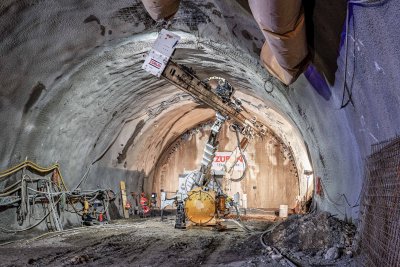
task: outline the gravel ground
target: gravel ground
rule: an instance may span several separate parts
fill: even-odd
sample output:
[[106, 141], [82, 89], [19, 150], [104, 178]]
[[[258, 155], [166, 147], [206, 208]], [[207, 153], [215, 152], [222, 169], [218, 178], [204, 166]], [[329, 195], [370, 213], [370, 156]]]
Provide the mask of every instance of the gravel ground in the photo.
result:
[[[270, 226], [272, 222], [250, 221], [246, 222], [247, 227], [257, 232], [249, 234], [245, 232], [235, 224], [228, 223], [227, 230], [220, 232], [210, 228], [181, 230], [174, 229], [174, 217], [168, 217], [162, 223], [159, 218], [128, 220], [122, 220], [107, 225], [77, 228], [59, 233], [51, 233], [37, 238], [14, 242], [0, 247], [0, 266], [69, 266], [73, 265], [90, 266], [193, 266], [201, 265], [210, 266], [253, 266], [263, 261], [256, 257], [262, 254], [263, 248], [259, 240], [259, 232]], [[268, 265], [264, 262], [264, 266], [279, 266], [273, 262]]]
[[[354, 226], [345, 223], [334, 218], [327, 213], [299, 215], [290, 216], [287, 220], [279, 222], [246, 219], [243, 223], [251, 232], [247, 232], [233, 222], [226, 222], [227, 229], [223, 231], [218, 231], [210, 227], [194, 228], [179, 230], [174, 228], [175, 216], [168, 216], [162, 222], [159, 217], [142, 219], [119, 220], [106, 225], [76, 228], [57, 233], [49, 233], [33, 238], [17, 241], [0, 246], [0, 266], [70, 266], [74, 265], [89, 266], [233, 266], [357, 266], [356, 255], [352, 255], [352, 243], [355, 232]], [[264, 236], [263, 241], [267, 247], [263, 246], [260, 241], [261, 233], [267, 230], [271, 230]]]

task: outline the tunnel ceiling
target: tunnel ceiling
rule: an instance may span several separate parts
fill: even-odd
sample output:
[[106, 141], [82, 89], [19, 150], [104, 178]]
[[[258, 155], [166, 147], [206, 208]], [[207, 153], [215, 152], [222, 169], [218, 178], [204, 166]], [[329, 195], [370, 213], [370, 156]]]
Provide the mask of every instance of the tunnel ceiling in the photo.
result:
[[[146, 151], [145, 144], [158, 138], [165, 140], [161, 148], [184, 131], [199, 122], [210, 118], [209, 111], [199, 116], [187, 116], [196, 105], [182, 106], [182, 101], [192, 101], [192, 99], [164, 81], [150, 76], [141, 69], [143, 59], [155, 37], [153, 21], [147, 17], [143, 20], [137, 20], [145, 14], [142, 5], [138, 2], [134, 5], [118, 9], [113, 5], [115, 11], [110, 13], [109, 19], [110, 29], [105, 31], [100, 16], [105, 16], [104, 12], [89, 15], [79, 22], [85, 33], [97, 34], [97, 46], [90, 47], [89, 43], [96, 40], [68, 40], [56, 43], [61, 47], [50, 45], [48, 40], [41, 46], [38, 39], [31, 40], [36, 46], [20, 40], [20, 46], [14, 47], [7, 42], [5, 46], [21, 51], [23, 46], [27, 51], [33, 50], [31, 61], [48, 59], [50, 66], [53, 62], [53, 72], [32, 74], [32, 78], [36, 80], [27, 91], [17, 97], [20, 102], [15, 104], [15, 108], [23, 103], [21, 118], [22, 130], [14, 137], [19, 141], [11, 150], [15, 162], [27, 157], [40, 161], [50, 158], [61, 160], [63, 153], [72, 149], [68, 165], [81, 166], [73, 171], [73, 176], [78, 176], [88, 166], [102, 157], [124, 126], [126, 121], [131, 121], [134, 128], [127, 130], [131, 135], [123, 144], [122, 151], [118, 151], [120, 162], [134, 141], [135, 134], [150, 133], [149, 140], [142, 138], [135, 140], [148, 140], [135, 146], [136, 151]], [[223, 21], [217, 7], [211, 3], [198, 7], [188, 1], [182, 3], [185, 10], [175, 22], [179, 30], [203, 32], [204, 37], [189, 33], [180, 32], [183, 38], [174, 57], [177, 62], [193, 67], [197, 71], [198, 77], [222, 76], [230, 81], [242, 94], [245, 104], [257, 106], [272, 96], [264, 90], [273, 91], [273, 81], [264, 82], [271, 77], [262, 69], [254, 57], [258, 51], [254, 48], [260, 46], [262, 37], [255, 26], [240, 30], [248, 24], [254, 23], [248, 13], [242, 12], [240, 5], [236, 6], [237, 11], [244, 14], [243, 27], [235, 24], [233, 33], [229, 33], [228, 26], [221, 27]], [[62, 34], [53, 28], [43, 30], [48, 20], [35, 11], [42, 3], [36, 2], [29, 6], [19, 5], [11, 5], [7, 12], [21, 12], [32, 19], [30, 33], [44, 34], [51, 30], [55, 35]], [[166, 136], [151, 137], [153, 128], [141, 122], [156, 121], [163, 109], [174, 110], [164, 117]], [[136, 166], [148, 172], [155, 160], [159, 151], [153, 150], [142, 165], [135, 162]], [[69, 66], [67, 70], [58, 75], [49, 83], [49, 79], [61, 68]], [[124, 31], [128, 23], [137, 34], [128, 34]], [[196, 10], [201, 12], [194, 17], [189, 16], [186, 12]], [[26, 62], [21, 68], [33, 70], [37, 69]], [[225, 42], [226, 38], [233, 39], [239, 48]], [[84, 165], [73, 163], [75, 159], [80, 162], [84, 154]], [[79, 16], [77, 12], [70, 14], [66, 12], [65, 16]], [[9, 90], [11, 98], [18, 90]], [[235, 38], [235, 31], [240, 32], [241, 38]], [[257, 104], [253, 101], [254, 95], [260, 99]], [[13, 55], [12, 51], [5, 51], [5, 55]], [[172, 122], [179, 122], [180, 126], [175, 126]], [[19, 86], [10, 82], [10, 87]], [[29, 94], [28, 100], [21, 99]], [[60, 23], [64, 21], [62, 17], [58, 19]], [[55, 66], [58, 59], [59, 65]]]
[[[160, 28], [146, 13], [140, 1], [64, 1], [33, 0], [29, 1], [3, 1], [0, 7], [0, 56], [0, 112], [1, 132], [0, 165], [4, 168], [28, 158], [44, 165], [59, 161], [70, 187], [74, 187], [86, 172], [83, 187], [118, 187], [118, 178], [125, 179], [134, 187], [140, 187], [144, 182], [136, 177], [146, 177], [163, 149], [185, 131], [213, 117], [213, 112], [166, 82], [149, 75], [140, 69], [144, 58]], [[323, 178], [332, 195], [339, 191], [355, 202], [358, 196], [351, 187], [361, 189], [362, 173], [362, 158], [372, 140], [357, 130], [360, 114], [364, 119], [364, 129], [371, 123], [365, 119], [377, 117], [362, 109], [356, 111], [340, 109], [343, 53], [339, 56], [340, 31], [343, 25], [343, 1], [329, 5], [341, 14], [335, 18], [322, 16], [328, 11], [318, 2], [314, 8], [322, 12], [311, 14], [322, 28], [315, 32], [310, 48], [315, 50], [315, 64], [291, 86], [284, 86], [272, 77], [260, 66], [258, 56], [264, 40], [262, 34], [243, 1], [182, 1], [170, 29], [183, 37], [173, 58], [178, 62], [194, 68], [200, 78], [219, 76], [226, 78], [233, 84], [244, 104], [269, 126], [282, 141], [293, 149], [299, 170], [311, 168], [315, 175]], [[330, 84], [316, 79], [318, 70], [327, 78]], [[332, 209], [332, 203], [321, 200], [322, 209]], [[378, 141], [394, 131], [390, 131], [378, 137]], [[329, 33], [323, 29], [334, 22]], [[372, 44], [363, 39], [364, 47]], [[370, 15], [358, 16], [361, 21]], [[356, 216], [355, 211], [351, 210], [349, 216]], [[379, 103], [370, 103], [377, 108]], [[326, 42], [318, 46], [320, 40]]]

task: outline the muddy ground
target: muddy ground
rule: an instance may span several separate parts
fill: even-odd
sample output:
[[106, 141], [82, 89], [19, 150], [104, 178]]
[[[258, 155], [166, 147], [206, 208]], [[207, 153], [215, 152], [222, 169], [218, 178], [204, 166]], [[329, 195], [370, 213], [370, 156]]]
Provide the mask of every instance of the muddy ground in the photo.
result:
[[[182, 230], [174, 229], [174, 216], [169, 216], [162, 222], [160, 218], [119, 220], [109, 224], [100, 226], [82, 227], [58, 233], [50, 233], [34, 238], [18, 241], [0, 246], [0, 266], [143, 266], [291, 266], [279, 257], [272, 258], [274, 254], [263, 246], [260, 241], [260, 233], [271, 227], [273, 221], [248, 221], [242, 222], [253, 232], [247, 232], [232, 222], [227, 222], [227, 231], [217, 231], [210, 228], [197, 228]], [[335, 261], [329, 262], [328, 266], [354, 266], [351, 260], [343, 257]], [[301, 256], [297, 260], [297, 266], [310, 266], [308, 261], [301, 261]]]
[[[248, 266], [253, 258], [262, 254], [263, 248], [260, 243], [258, 234], [248, 234], [239, 227], [231, 223], [226, 231], [220, 232], [208, 228], [202, 229], [179, 230], [174, 228], [174, 217], [169, 217], [162, 222], [157, 218], [118, 221], [107, 225], [78, 228], [60, 233], [53, 233], [37, 238], [13, 243], [0, 247], [0, 266], [69, 266], [73, 265], [92, 266], [193, 266], [201, 265]], [[251, 229], [260, 231], [267, 228], [271, 223], [265, 222], [246, 222]]]

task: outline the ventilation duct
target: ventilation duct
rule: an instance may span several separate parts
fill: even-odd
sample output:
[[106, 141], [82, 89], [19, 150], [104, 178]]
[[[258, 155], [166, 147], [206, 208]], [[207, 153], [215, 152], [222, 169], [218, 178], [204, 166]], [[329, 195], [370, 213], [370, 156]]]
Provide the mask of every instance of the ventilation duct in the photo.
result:
[[304, 70], [308, 60], [308, 53], [305, 26], [305, 18], [301, 0], [267, 0], [249, 0], [249, 4], [253, 15], [264, 35], [266, 40], [262, 48], [260, 57], [263, 65], [270, 73], [287, 85], [292, 84]]
[[142, 2], [147, 12], [148, 12], [152, 19], [156, 21], [164, 19], [168, 19], [174, 15], [178, 10], [180, 2], [180, 0], [142, 0]]

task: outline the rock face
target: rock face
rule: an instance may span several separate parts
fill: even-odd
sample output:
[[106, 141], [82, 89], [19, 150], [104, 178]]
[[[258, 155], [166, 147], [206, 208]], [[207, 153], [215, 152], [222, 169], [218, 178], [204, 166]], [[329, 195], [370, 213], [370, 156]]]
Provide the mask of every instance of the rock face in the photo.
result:
[[325, 211], [317, 214], [297, 215], [290, 216], [287, 220], [281, 223], [270, 235], [267, 242], [273, 242], [276, 246], [289, 249], [294, 252], [301, 251], [312, 251], [317, 254], [322, 249], [334, 247], [344, 247], [346, 246], [351, 247], [351, 240], [353, 239], [355, 232], [355, 227], [337, 219]]
[[324, 257], [327, 260], [334, 260], [338, 258], [339, 258], [339, 249], [336, 247], [331, 247], [326, 253]]
[[339, 220], [326, 212], [303, 215], [292, 215], [287, 220], [282, 222], [268, 235], [266, 235], [264, 240], [266, 244], [270, 245], [273, 250], [277, 249], [285, 257], [304, 266], [324, 264], [337, 264], [338, 260], [344, 267], [352, 256], [341, 257], [342, 254], [351, 255], [352, 245], [355, 234], [355, 226]]

